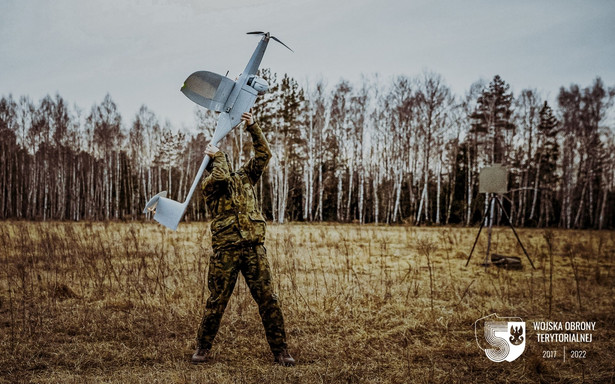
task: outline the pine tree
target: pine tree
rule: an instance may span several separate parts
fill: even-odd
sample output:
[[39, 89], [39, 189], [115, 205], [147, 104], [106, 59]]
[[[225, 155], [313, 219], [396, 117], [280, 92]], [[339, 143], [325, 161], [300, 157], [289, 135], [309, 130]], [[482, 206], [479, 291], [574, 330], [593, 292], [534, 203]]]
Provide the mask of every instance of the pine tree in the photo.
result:
[[504, 136], [507, 130], [513, 130], [515, 127], [511, 120], [513, 110], [512, 109], [513, 94], [509, 90], [509, 85], [501, 79], [497, 74], [487, 89], [483, 90], [477, 101], [477, 108], [471, 116], [473, 120], [471, 133], [476, 133], [479, 138], [482, 138], [482, 144], [486, 146], [486, 151], [488, 155], [488, 161], [491, 163], [501, 163], [505, 160], [505, 156], [507, 149], [504, 145]]
[[557, 140], [558, 129], [557, 131], [558, 122], [554, 115], [552, 110], [546, 100], [540, 112], [540, 122], [537, 128], [539, 132], [539, 147], [535, 155], [535, 163], [537, 168], [534, 186], [534, 196], [530, 216], [530, 221], [534, 217], [538, 196], [540, 193], [540, 199], [539, 226], [543, 225], [548, 226], [553, 215], [553, 211], [552, 202], [558, 179], [556, 172], [557, 163], [559, 156], [559, 146]]

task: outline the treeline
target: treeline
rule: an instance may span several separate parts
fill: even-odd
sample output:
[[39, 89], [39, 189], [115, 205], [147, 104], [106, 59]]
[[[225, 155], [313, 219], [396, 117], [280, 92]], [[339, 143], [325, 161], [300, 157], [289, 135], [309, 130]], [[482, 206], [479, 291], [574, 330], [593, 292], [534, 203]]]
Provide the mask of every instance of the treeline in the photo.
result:
[[[383, 82], [378, 76], [364, 77], [357, 85], [344, 80], [329, 87], [323, 81], [301, 87], [293, 78], [263, 70], [261, 75], [270, 82], [270, 91], [258, 100], [254, 111], [270, 142], [273, 158], [256, 189], [265, 214], [274, 221], [330, 221], [371, 223], [450, 224], [477, 224], [485, 208], [485, 195], [478, 192], [478, 174], [482, 167], [498, 162], [509, 168], [508, 192], [503, 202], [515, 225], [572, 228], [615, 228], [615, 141], [612, 110], [615, 88], [605, 86], [599, 77], [585, 89], [576, 85], [560, 88], [555, 107], [548, 104], [536, 90], [526, 89], [513, 96], [509, 85], [497, 75], [488, 84], [478, 80], [464, 95], [454, 95], [439, 75], [427, 72], [415, 78], [402, 76]], [[71, 106], [59, 95], [45, 97], [36, 104], [26, 96], [15, 99], [11, 95], [0, 98], [0, 217], [39, 220], [134, 220], [146, 217], [140, 212], [151, 196], [166, 189], [171, 198], [183, 201], [203, 156], [203, 150], [215, 126], [216, 116], [203, 109], [196, 109], [196, 125], [190, 132], [180, 132], [168, 123], [161, 123], [145, 105], [128, 120], [123, 119], [109, 94], [87, 112]], [[243, 129], [237, 129], [219, 146], [228, 153], [237, 169], [250, 155], [250, 139]], [[208, 218], [201, 198], [194, 198], [185, 219], [200, 220]]]

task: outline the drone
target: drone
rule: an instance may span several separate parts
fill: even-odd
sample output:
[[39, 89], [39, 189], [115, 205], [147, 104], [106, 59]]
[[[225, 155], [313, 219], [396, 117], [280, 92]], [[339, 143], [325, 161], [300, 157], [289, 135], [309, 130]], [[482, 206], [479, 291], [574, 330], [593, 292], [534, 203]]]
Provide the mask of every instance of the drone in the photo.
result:
[[[247, 32], [250, 35], [262, 35], [262, 36], [245, 69], [235, 81], [225, 76], [207, 71], [198, 71], [191, 74], [185, 81], [180, 91], [197, 104], [215, 112], [219, 112], [217, 123], [211, 142], [215, 146], [235, 127], [240, 124], [242, 114], [249, 111], [258, 96], [267, 92], [269, 88], [267, 81], [256, 75], [269, 41], [271, 38], [292, 51], [288, 46], [268, 32]], [[193, 194], [211, 158], [207, 154], [203, 160], [184, 202], [180, 202], [167, 198], [167, 191], [163, 191], [154, 196], [147, 202], [143, 213], [154, 212], [154, 219], [169, 229], [176, 230], [179, 223], [185, 212]]]

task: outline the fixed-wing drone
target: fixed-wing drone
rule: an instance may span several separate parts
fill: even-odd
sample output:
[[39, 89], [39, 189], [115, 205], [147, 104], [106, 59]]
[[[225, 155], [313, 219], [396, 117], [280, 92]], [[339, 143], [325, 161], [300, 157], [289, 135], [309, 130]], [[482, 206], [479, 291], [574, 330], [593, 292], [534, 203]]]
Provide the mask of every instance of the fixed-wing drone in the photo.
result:
[[[199, 71], [192, 74], [187, 78], [181, 90], [188, 98], [197, 104], [216, 112], [220, 112], [211, 142], [215, 146], [236, 126], [240, 123], [242, 114], [250, 110], [254, 103], [257, 96], [265, 93], [269, 87], [267, 82], [256, 75], [258, 69], [269, 41], [273, 39], [292, 51], [289, 47], [268, 32], [249, 32], [248, 34], [263, 35], [242, 74], [234, 81], [227, 77], [208, 71]], [[144, 213], [155, 212], [154, 219], [163, 225], [173, 230], [176, 229], [211, 158], [207, 154], [203, 160], [186, 198], [183, 203], [167, 198], [167, 191], [160, 192], [149, 200], [144, 209]]]

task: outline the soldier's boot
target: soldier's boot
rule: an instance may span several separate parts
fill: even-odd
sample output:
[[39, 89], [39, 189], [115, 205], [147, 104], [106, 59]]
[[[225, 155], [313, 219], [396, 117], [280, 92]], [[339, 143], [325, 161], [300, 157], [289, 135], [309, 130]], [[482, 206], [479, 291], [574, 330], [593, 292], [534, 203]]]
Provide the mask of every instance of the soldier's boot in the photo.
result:
[[295, 365], [295, 361], [294, 359], [285, 348], [282, 351], [274, 355], [274, 362], [283, 366], [293, 366]]
[[204, 363], [207, 359], [207, 357], [209, 350], [204, 348], [198, 347], [197, 348], [195, 352], [192, 356], [191, 360], [193, 364], [197, 364]]

